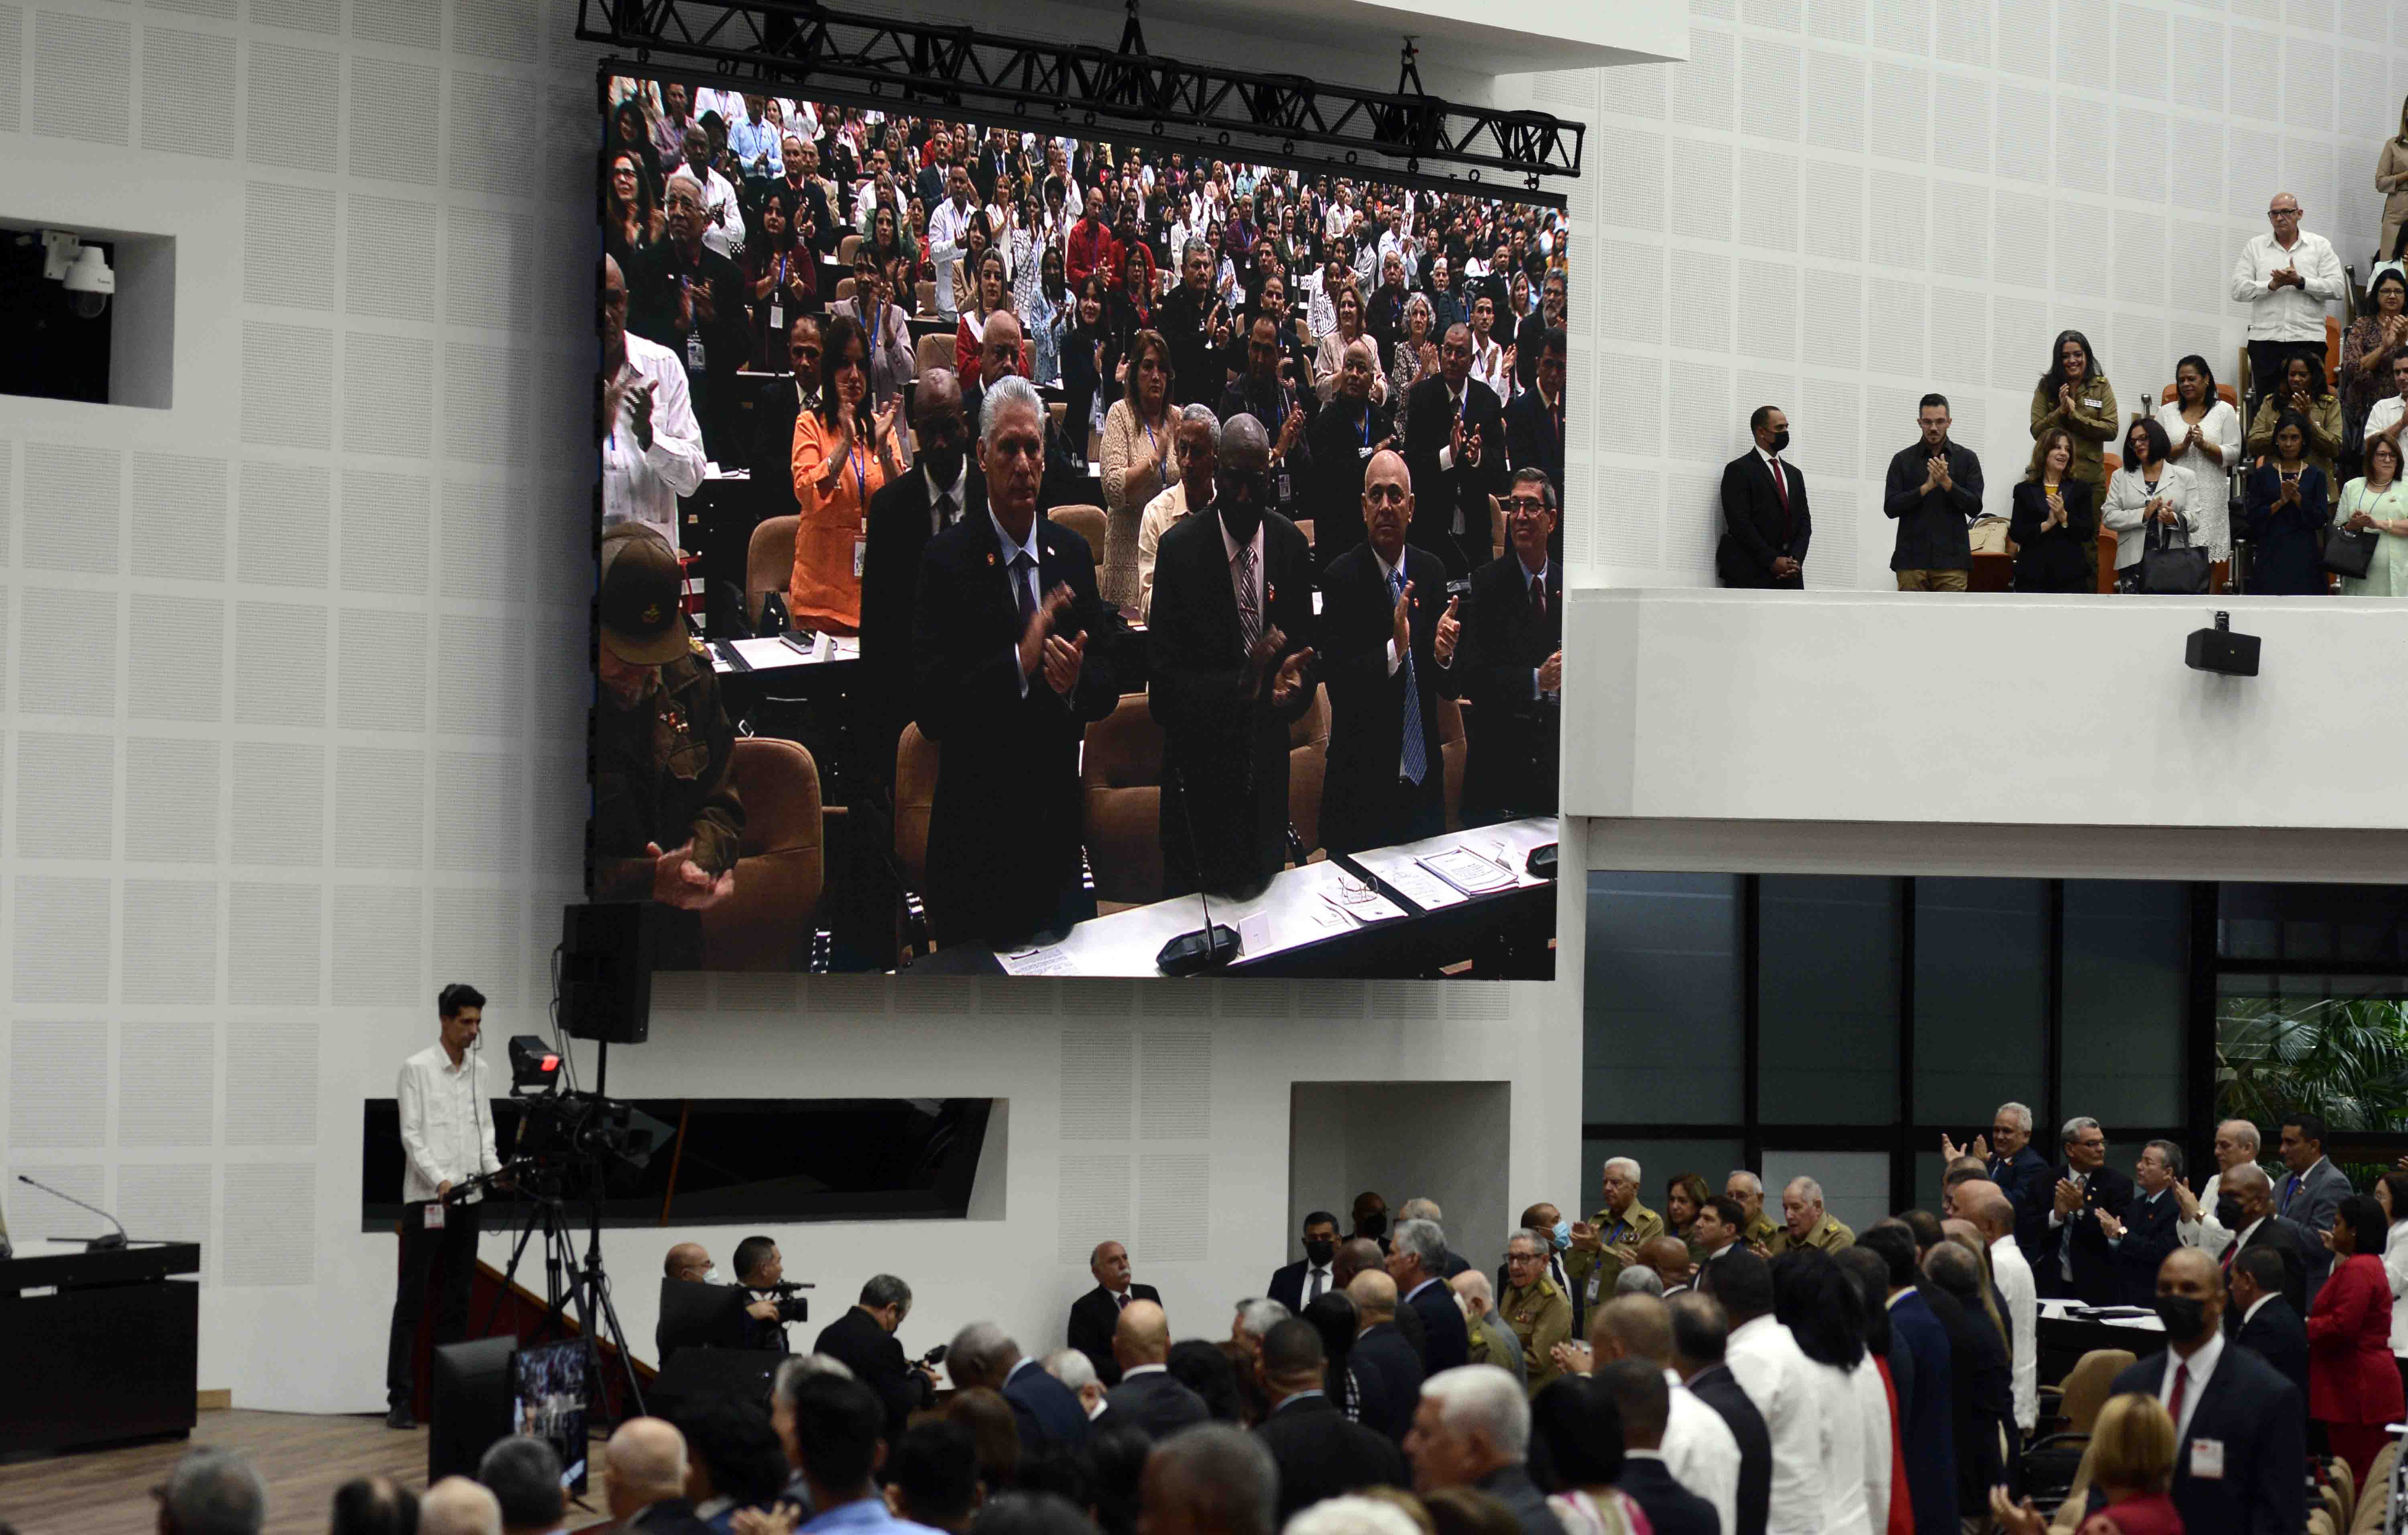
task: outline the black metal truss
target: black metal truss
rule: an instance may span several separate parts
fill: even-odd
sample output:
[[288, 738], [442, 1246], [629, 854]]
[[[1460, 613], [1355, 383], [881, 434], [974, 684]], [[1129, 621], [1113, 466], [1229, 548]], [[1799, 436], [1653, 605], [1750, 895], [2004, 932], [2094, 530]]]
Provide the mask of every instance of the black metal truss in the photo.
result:
[[874, 110], [928, 112], [1044, 133], [1061, 133], [1287, 166], [1308, 173], [1370, 176], [1407, 185], [1562, 207], [1564, 194], [1545, 189], [1542, 179], [1579, 176], [1585, 125], [1543, 113], [1464, 106], [1422, 93], [1380, 93], [1293, 76], [1255, 74], [1190, 64], [1146, 53], [1003, 36], [972, 28], [835, 11], [805, 0], [580, 0], [579, 38], [633, 51], [633, 61], [609, 60], [611, 71], [732, 87], [750, 85]]

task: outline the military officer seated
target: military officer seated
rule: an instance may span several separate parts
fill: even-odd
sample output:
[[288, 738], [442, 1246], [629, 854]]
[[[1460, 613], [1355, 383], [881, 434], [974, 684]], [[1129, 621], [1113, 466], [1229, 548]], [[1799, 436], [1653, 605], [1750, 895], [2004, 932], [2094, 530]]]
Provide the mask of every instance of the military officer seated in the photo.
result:
[[607, 528], [602, 542], [598, 613], [597, 694], [594, 713], [594, 811], [588, 887], [593, 900], [656, 903], [657, 964], [664, 968], [695, 968], [701, 965], [701, 913], [732, 893], [744, 818], [733, 768], [733, 735], [709, 659], [689, 634], [681, 613], [682, 577], [675, 550], [642, 523], [622, 522]]

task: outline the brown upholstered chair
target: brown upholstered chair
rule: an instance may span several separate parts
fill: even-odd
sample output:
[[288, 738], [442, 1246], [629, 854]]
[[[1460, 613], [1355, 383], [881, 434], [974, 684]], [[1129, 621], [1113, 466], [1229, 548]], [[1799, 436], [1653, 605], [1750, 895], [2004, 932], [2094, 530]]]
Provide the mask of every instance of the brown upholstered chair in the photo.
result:
[[1125, 694], [1111, 714], [1088, 725], [1081, 764], [1084, 803], [1084, 839], [1097, 901], [1128, 905], [1144, 905], [1162, 899], [1165, 878], [1159, 835], [1164, 749], [1163, 733], [1152, 717], [1146, 694]]
[[1307, 859], [1320, 846], [1318, 823], [1326, 777], [1330, 709], [1326, 684], [1318, 686], [1312, 707], [1290, 726], [1289, 800], [1289, 823]]
[[939, 766], [939, 747], [920, 733], [916, 724], [906, 724], [898, 742], [895, 786], [895, 826], [896, 851], [909, 886], [915, 891], [924, 887], [931, 806]]
[[1468, 747], [1464, 708], [1458, 700], [1440, 697], [1437, 700], [1438, 729], [1444, 771], [1444, 825], [1448, 831], [1461, 830], [1463, 825], [1461, 810]]
[[1059, 524], [1078, 533], [1088, 543], [1094, 563], [1099, 567], [1104, 563], [1107, 519], [1104, 509], [1089, 504], [1055, 506], [1045, 515]]
[[939, 333], [921, 337], [916, 344], [915, 356], [915, 377], [923, 376], [932, 368], [953, 369], [957, 360], [954, 337], [950, 334]]
[[824, 831], [819, 777], [811, 754], [797, 742], [771, 738], [738, 738], [734, 744], [733, 768], [745, 811], [745, 823], [732, 895], [702, 914], [704, 968], [712, 970], [785, 971], [810, 968], [814, 931], [812, 919], [825, 882]]
[[863, 241], [860, 234], [847, 234], [840, 241], [838, 251], [838, 262], [849, 270], [853, 266], [855, 254]]
[[748, 544], [745, 599], [745, 615], [748, 624], [758, 625], [765, 595], [772, 592], [783, 595], [791, 588], [799, 515], [767, 518], [755, 526]]
[[856, 286], [856, 280], [851, 276], [840, 279], [837, 283], [834, 297], [840, 302], [851, 299], [853, 295]]

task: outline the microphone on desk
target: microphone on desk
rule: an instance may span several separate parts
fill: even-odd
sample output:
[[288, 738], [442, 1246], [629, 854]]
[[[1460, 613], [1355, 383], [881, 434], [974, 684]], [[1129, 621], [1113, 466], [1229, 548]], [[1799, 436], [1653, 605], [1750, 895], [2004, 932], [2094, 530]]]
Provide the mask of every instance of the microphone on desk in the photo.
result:
[[20, 1174], [19, 1181], [94, 1213], [100, 1214], [117, 1227], [115, 1232], [87, 1239], [51, 1239], [59, 1241], [84, 1240], [88, 1252], [126, 1248], [129, 1240], [121, 1223], [106, 1211], [25, 1175]]
[[1199, 845], [1194, 827], [1182, 774], [1180, 775], [1181, 809], [1190, 845], [1190, 858], [1197, 872], [1199, 902], [1203, 911], [1204, 925], [1201, 929], [1181, 934], [1167, 942], [1157, 954], [1157, 968], [1166, 975], [1179, 977], [1226, 966], [1237, 959], [1242, 949], [1238, 932], [1225, 925], [1216, 926], [1211, 921]]

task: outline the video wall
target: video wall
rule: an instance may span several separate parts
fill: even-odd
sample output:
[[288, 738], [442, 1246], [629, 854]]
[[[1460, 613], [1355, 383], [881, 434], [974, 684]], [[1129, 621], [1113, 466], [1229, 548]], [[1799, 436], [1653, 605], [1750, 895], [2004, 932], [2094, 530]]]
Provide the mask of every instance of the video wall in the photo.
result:
[[1552, 977], [1563, 620], [1563, 466], [1569, 229], [1548, 208], [1004, 128], [613, 77], [602, 89], [599, 557], [588, 876], [592, 900], [640, 903], [660, 968], [972, 974]]

